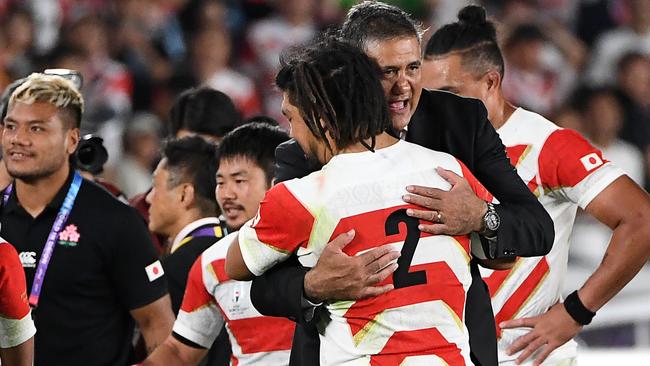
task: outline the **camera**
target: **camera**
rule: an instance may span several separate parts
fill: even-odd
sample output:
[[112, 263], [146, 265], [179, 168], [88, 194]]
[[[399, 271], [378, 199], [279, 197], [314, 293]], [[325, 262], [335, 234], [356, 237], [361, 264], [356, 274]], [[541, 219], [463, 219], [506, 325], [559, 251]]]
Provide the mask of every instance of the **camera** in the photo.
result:
[[76, 150], [73, 156], [75, 167], [81, 170], [88, 172], [93, 175], [98, 175], [103, 171], [103, 167], [108, 159], [108, 153], [106, 148], [104, 147], [102, 138], [91, 134], [87, 134], [82, 137]]

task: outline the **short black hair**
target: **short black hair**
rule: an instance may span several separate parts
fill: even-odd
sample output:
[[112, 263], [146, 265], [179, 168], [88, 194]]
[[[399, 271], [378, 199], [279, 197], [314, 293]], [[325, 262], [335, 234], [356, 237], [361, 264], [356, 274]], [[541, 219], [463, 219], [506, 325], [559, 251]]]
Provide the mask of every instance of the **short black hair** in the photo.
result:
[[423, 32], [421, 24], [413, 19], [408, 13], [395, 6], [376, 1], [365, 1], [352, 7], [347, 14], [346, 18], [340, 30], [340, 36], [364, 51], [369, 41], [382, 41], [404, 37], [416, 37], [420, 43]]
[[[338, 150], [360, 142], [372, 152], [374, 148], [376, 136], [390, 129], [391, 121], [382, 87], [379, 79], [380, 67], [358, 48], [349, 43], [332, 36], [327, 36], [309, 45], [295, 48], [281, 57], [281, 68], [276, 77], [276, 84], [282, 91], [287, 93], [290, 103], [297, 107], [306, 125], [315, 137], [325, 142], [328, 148], [333, 151], [327, 140], [328, 132]], [[371, 140], [369, 145], [364, 140]]]
[[266, 123], [252, 122], [254, 123], [248, 123], [236, 128], [225, 136], [219, 145], [219, 161], [238, 158], [244, 158], [248, 159], [260, 167], [265, 173], [267, 181], [267, 185], [270, 186], [275, 176], [275, 150], [278, 145], [290, 139], [289, 135], [279, 127], [270, 125]]
[[447, 24], [435, 32], [429, 40], [425, 48], [425, 59], [447, 55], [452, 53], [461, 55], [463, 66], [475, 73], [483, 73], [495, 67], [503, 78], [504, 72], [504, 60], [497, 42], [496, 31], [494, 24], [486, 19], [485, 9], [475, 5], [465, 7], [458, 12], [458, 22]]
[[223, 137], [241, 123], [241, 117], [230, 97], [220, 91], [207, 87], [200, 87], [186, 90], [179, 95], [171, 109], [170, 114], [169, 134], [173, 136], [177, 134], [179, 130], [186, 129], [192, 132], [197, 133], [205, 134], [217, 137]]
[[215, 178], [218, 163], [217, 156], [217, 149], [215, 145], [197, 136], [189, 136], [178, 139], [172, 138], [165, 141], [162, 150], [162, 157], [167, 160], [164, 167], [169, 173], [168, 187], [175, 187], [182, 183], [189, 183], [193, 184], [197, 205], [202, 214], [212, 216], [218, 215], [218, 205], [215, 196], [216, 182]]

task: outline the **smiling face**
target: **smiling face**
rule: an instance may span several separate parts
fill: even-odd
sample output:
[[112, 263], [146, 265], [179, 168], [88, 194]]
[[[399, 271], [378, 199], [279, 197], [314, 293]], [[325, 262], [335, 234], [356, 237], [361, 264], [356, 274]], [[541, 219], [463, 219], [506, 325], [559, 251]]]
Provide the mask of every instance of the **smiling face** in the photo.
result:
[[263, 169], [249, 159], [243, 156], [236, 156], [234, 157], [220, 160], [217, 176], [216, 198], [225, 217], [227, 226], [232, 230], [239, 230], [243, 224], [254, 217], [258, 210], [260, 203], [264, 197], [266, 192], [269, 188], [266, 175]]
[[421, 51], [418, 39], [414, 37], [402, 37], [385, 40], [379, 40], [369, 41], [366, 47], [366, 54], [377, 62], [382, 71], [381, 81], [389, 107], [393, 128], [399, 131], [406, 127], [416, 109], [422, 91], [421, 78]]
[[52, 104], [39, 102], [31, 104], [15, 102], [9, 109], [4, 122], [4, 128], [2, 134], [2, 149], [5, 162], [9, 174], [15, 178], [27, 181], [33, 181], [49, 176], [65, 167], [71, 154], [75, 151], [79, 138], [79, 129], [71, 128], [63, 121], [58, 108]]

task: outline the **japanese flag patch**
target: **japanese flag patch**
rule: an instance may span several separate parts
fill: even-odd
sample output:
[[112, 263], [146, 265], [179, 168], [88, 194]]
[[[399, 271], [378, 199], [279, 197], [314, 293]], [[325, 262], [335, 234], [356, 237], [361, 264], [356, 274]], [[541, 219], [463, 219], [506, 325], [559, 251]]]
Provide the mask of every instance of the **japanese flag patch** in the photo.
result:
[[588, 172], [602, 165], [603, 163], [602, 159], [599, 157], [597, 153], [590, 153], [581, 158], [580, 157], [580, 161], [583, 165], [587, 172]]
[[156, 260], [156, 261], [149, 265], [145, 267], [145, 270], [147, 275], [150, 282], [152, 282], [161, 277], [164, 273], [163, 267], [162, 266], [159, 260]]

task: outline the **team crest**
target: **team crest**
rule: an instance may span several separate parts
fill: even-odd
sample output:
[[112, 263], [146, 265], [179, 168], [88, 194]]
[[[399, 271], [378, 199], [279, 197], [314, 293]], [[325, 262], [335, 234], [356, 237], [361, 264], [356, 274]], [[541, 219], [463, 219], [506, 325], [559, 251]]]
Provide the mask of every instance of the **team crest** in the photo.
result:
[[66, 226], [64, 230], [59, 234], [59, 240], [58, 244], [69, 247], [73, 247], [77, 246], [80, 239], [80, 234], [78, 233], [78, 229], [76, 225], [72, 224]]

